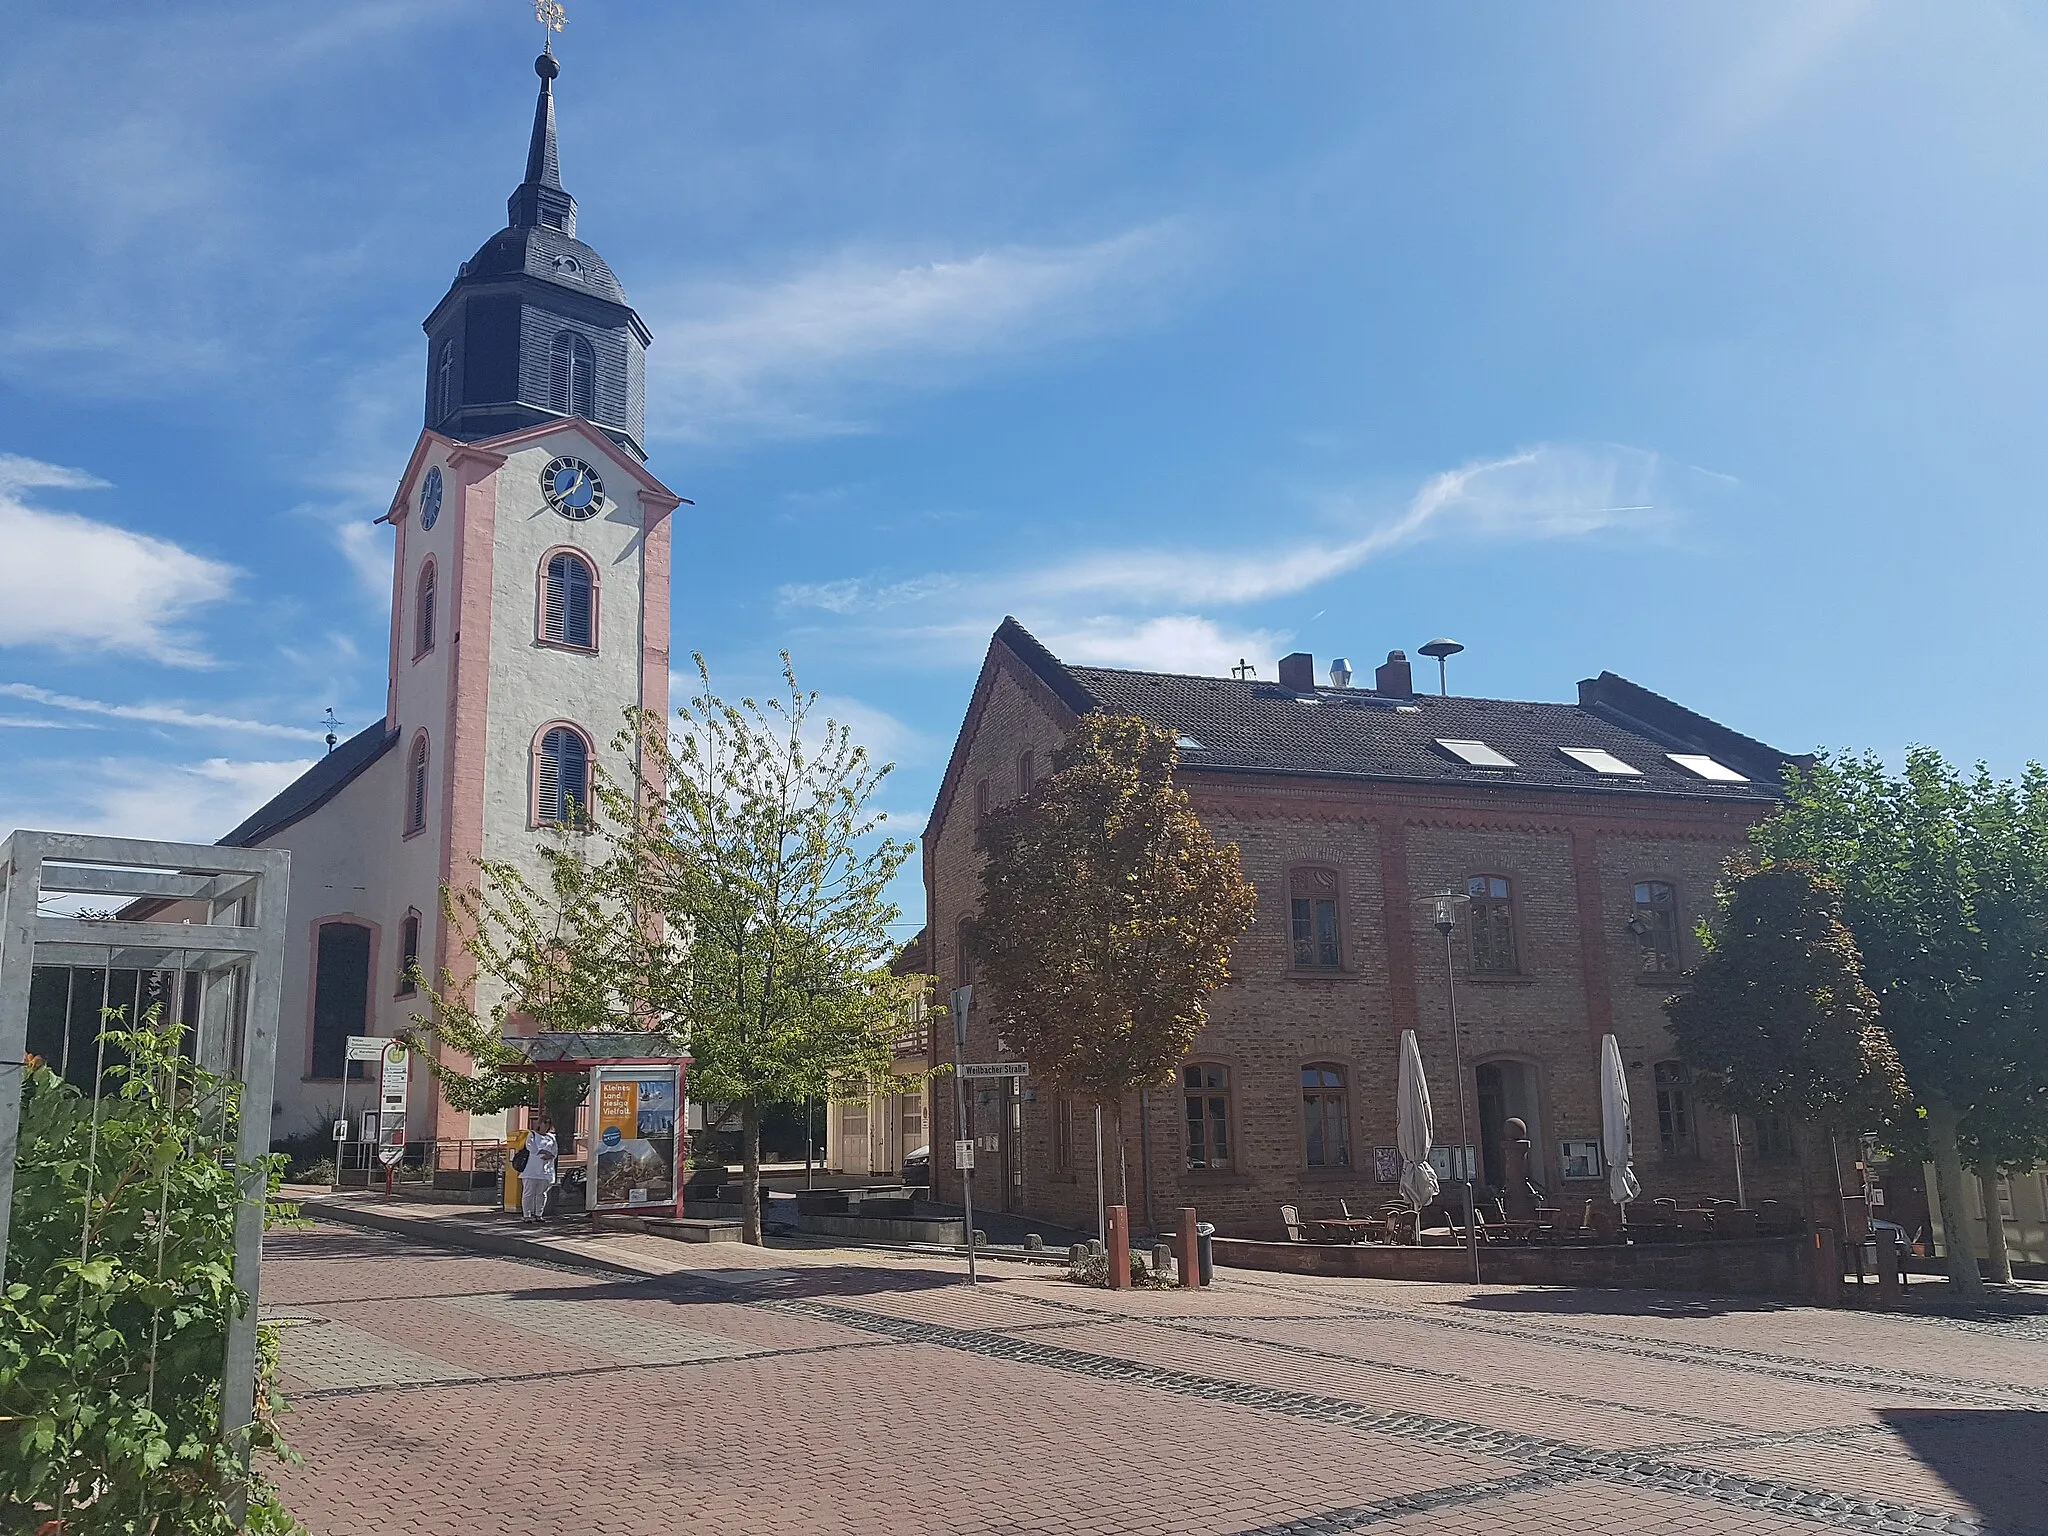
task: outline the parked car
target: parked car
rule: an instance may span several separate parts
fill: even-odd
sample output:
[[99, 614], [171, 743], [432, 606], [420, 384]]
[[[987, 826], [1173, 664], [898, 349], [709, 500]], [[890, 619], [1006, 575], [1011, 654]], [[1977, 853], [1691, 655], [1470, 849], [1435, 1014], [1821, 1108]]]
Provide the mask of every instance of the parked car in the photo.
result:
[[926, 1145], [913, 1150], [904, 1157], [901, 1173], [905, 1185], [929, 1185], [931, 1177], [931, 1167], [930, 1146]]

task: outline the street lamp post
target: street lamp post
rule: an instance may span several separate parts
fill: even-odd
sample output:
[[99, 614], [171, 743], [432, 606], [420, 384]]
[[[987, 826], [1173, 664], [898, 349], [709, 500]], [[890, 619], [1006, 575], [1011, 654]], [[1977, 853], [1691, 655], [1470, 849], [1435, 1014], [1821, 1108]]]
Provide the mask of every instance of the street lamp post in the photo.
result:
[[1462, 1047], [1456, 1000], [1453, 936], [1455, 927], [1454, 896], [1448, 892], [1436, 898], [1435, 925], [1445, 942], [1445, 970], [1457, 1090], [1460, 1142], [1457, 1155], [1462, 1169], [1467, 1235], [1474, 1284], [1481, 1282], [1476, 1229], [1476, 1205], [1471, 1157], [1473, 1149], [1469, 1138], [1462, 1061]]

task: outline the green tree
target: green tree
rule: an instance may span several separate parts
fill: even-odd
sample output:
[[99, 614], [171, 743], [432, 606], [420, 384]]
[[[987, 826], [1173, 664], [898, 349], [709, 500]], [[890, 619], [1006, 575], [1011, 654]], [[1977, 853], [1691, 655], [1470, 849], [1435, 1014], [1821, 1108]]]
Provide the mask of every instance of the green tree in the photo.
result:
[[2040, 1027], [2048, 980], [2048, 884], [2048, 778], [2034, 765], [2018, 784], [1996, 782], [1983, 768], [1966, 778], [1929, 749], [1914, 749], [1897, 776], [1873, 756], [1823, 756], [1807, 771], [1791, 773], [1782, 812], [1751, 830], [1752, 848], [1761, 864], [1802, 863], [1822, 872], [1836, 885], [1885, 1028], [1899, 1054], [1937, 1175], [1952, 1281], [1967, 1294], [1982, 1290], [1965, 1227], [1964, 1161], [2022, 1164], [2048, 1153], [2048, 1044]]
[[1839, 891], [1808, 866], [1789, 862], [1766, 868], [1737, 864], [1719, 895], [1719, 913], [1689, 988], [1664, 1002], [1679, 1053], [1691, 1069], [1705, 1099], [1726, 1110], [1755, 1117], [1777, 1115], [1855, 1132], [1897, 1122], [1908, 1094], [1896, 1050], [1882, 1027], [1879, 1001], [1865, 983], [1855, 941], [1841, 917]]
[[[508, 861], [479, 861], [477, 885], [441, 892], [450, 929], [475, 968], [475, 981], [465, 985], [444, 965], [435, 986], [414, 974], [428, 1008], [413, 1017], [418, 1028], [411, 1037], [456, 1109], [482, 1114], [535, 1102], [534, 1075], [512, 1071], [525, 1057], [507, 1041], [517, 1024], [542, 1032], [658, 1031], [683, 1050], [688, 973], [687, 945], [670, 941], [670, 930], [646, 919], [650, 900], [638, 867], [619, 846], [617, 828], [593, 825], [557, 835], [539, 849], [545, 882], [537, 886]], [[546, 1108], [558, 1124], [567, 1126], [588, 1087], [582, 1077], [552, 1076], [543, 1079]]]
[[977, 834], [984, 860], [973, 938], [999, 1032], [1045, 1082], [1119, 1113], [1129, 1093], [1170, 1081], [1205, 1022], [1207, 995], [1226, 980], [1232, 946], [1253, 922], [1257, 896], [1243, 876], [1235, 845], [1218, 846], [1173, 778], [1177, 760], [1175, 734], [1135, 718], [1089, 715], [1054, 755], [1051, 774], [1032, 793], [992, 811]]
[[[109, 1092], [98, 1104], [38, 1061], [30, 1060], [23, 1092], [7, 1283], [0, 1295], [0, 1527], [10, 1532], [60, 1528], [65, 1536], [132, 1536], [158, 1532], [213, 1536], [300, 1531], [269, 1483], [246, 1465], [251, 1451], [289, 1457], [274, 1420], [275, 1330], [261, 1330], [255, 1422], [244, 1442], [230, 1445], [220, 1433], [221, 1387], [228, 1327], [250, 1304], [233, 1282], [234, 1224], [239, 1199], [234, 1157], [239, 1088], [179, 1057], [182, 1028], [151, 1010], [135, 1029], [120, 1029], [117, 1009], [108, 1016]], [[266, 1162], [273, 1196], [283, 1159]]]
[[623, 742], [637, 767], [632, 787], [600, 786], [600, 800], [620, 827], [620, 859], [654, 914], [671, 930], [691, 934], [687, 996], [678, 1005], [687, 1023], [693, 1098], [737, 1112], [743, 1140], [746, 1240], [760, 1242], [760, 1135], [763, 1110], [772, 1103], [865, 1094], [890, 1076], [905, 1005], [922, 983], [889, 974], [890, 928], [900, 914], [884, 893], [912, 846], [880, 834], [885, 817], [871, 807], [891, 768], [875, 764], [842, 724], [817, 720], [817, 695], [800, 689], [788, 655], [783, 656], [784, 695], [729, 703], [716, 695], [700, 655], [700, 692], [677, 711], [676, 730], [655, 715], [632, 715]]

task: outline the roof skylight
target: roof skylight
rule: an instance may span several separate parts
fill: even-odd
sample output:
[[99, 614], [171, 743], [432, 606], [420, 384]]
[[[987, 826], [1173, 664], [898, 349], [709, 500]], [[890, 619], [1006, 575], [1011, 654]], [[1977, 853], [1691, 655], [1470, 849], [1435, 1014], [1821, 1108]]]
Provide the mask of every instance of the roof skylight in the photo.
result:
[[1746, 783], [1750, 781], [1747, 777], [1706, 754], [1678, 753], [1666, 753], [1667, 758], [1676, 765], [1699, 777], [1713, 782], [1730, 783]]
[[1639, 777], [1642, 771], [1603, 749], [1586, 747], [1562, 747], [1558, 748], [1564, 755], [1597, 774], [1604, 776]]
[[1515, 768], [1516, 762], [1483, 741], [1438, 738], [1435, 745], [1471, 766], [1487, 768]]
[[1183, 734], [1176, 737], [1176, 747], [1181, 750], [1206, 750], [1205, 745], [1191, 736]]

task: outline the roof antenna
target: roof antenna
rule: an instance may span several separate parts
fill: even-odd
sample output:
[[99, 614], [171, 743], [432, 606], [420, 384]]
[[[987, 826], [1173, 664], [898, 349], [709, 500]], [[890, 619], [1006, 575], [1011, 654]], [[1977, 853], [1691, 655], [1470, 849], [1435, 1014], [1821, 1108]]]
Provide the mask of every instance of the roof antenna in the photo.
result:
[[322, 723], [326, 729], [325, 742], [329, 754], [334, 750], [338, 742], [338, 731], [343, 723], [338, 720], [331, 706], [326, 711]]
[[1231, 674], [1236, 680], [1243, 681], [1256, 676], [1256, 667], [1243, 657], [1231, 670]]
[[1440, 696], [1447, 696], [1447, 657], [1463, 652], [1465, 648], [1462, 644], [1452, 639], [1439, 637], [1419, 647], [1419, 653], [1438, 660], [1440, 671]]

